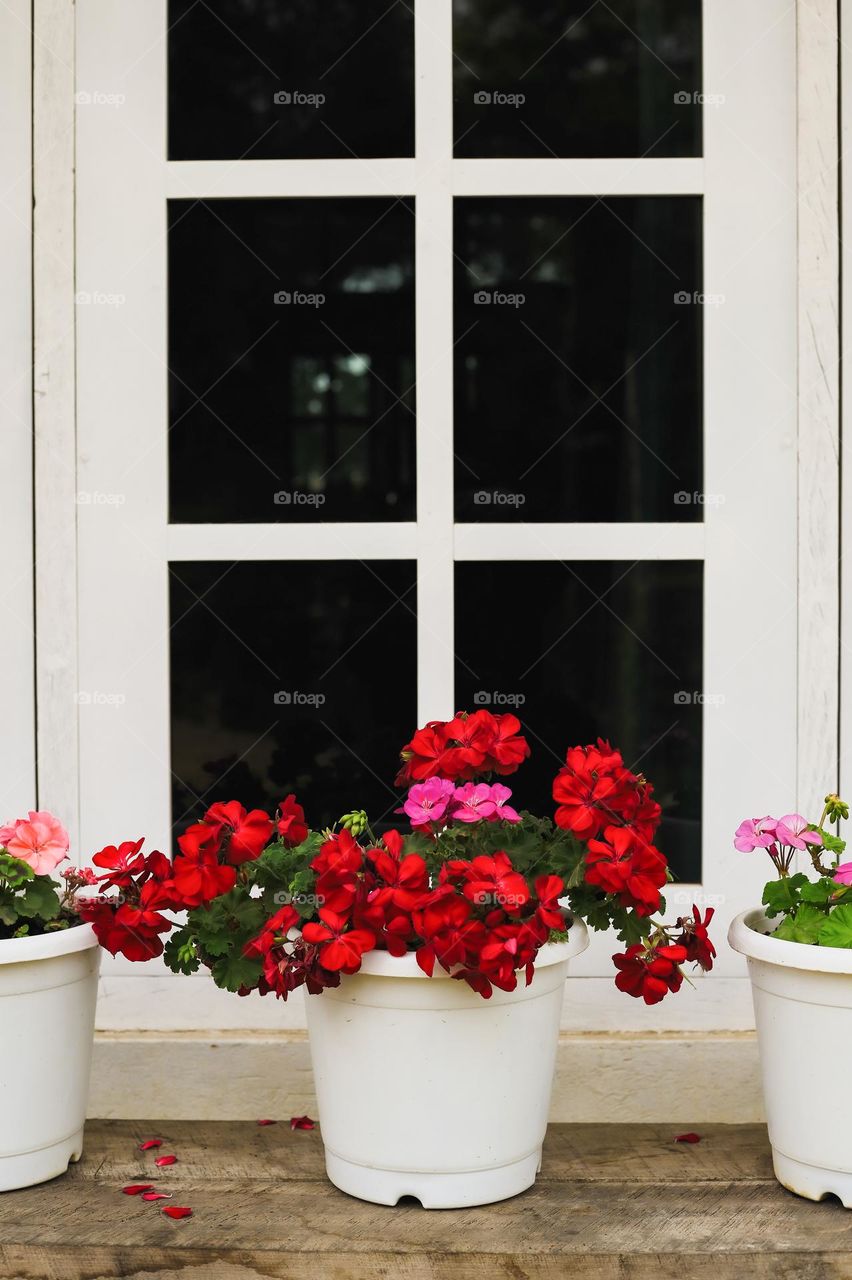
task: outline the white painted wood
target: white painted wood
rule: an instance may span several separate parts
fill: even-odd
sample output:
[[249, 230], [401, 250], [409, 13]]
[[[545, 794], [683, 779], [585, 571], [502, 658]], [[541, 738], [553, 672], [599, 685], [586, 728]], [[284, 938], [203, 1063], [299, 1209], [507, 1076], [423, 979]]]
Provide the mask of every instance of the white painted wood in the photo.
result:
[[[317, 1115], [309, 1050], [305, 1033], [247, 1036], [240, 1034], [162, 1036], [156, 1033], [100, 1035], [95, 1040], [89, 1111], [90, 1117], [147, 1119], [161, 1111], [166, 1096], [171, 1119], [230, 1119], [254, 1121], [261, 1115], [287, 1122], [293, 1115]], [[563, 1035], [559, 1042], [550, 1116], [552, 1122], [611, 1122], [615, 1114], [622, 1123], [656, 1122], [670, 1125], [673, 1138], [679, 1129], [707, 1123], [750, 1123], [764, 1120], [757, 1045], [753, 1033], [713, 1033], [706, 1034], [642, 1035]]]
[[704, 556], [705, 534], [703, 523], [578, 523], [571, 524], [456, 524], [455, 529], [455, 556], [457, 560], [544, 560], [571, 559], [594, 560], [645, 560], [700, 559]]
[[286, 197], [298, 192], [301, 196], [376, 196], [413, 194], [416, 181], [416, 165], [414, 159], [391, 159], [373, 158], [368, 161], [345, 159], [308, 160], [174, 161], [167, 164], [166, 190], [169, 198]]
[[453, 167], [453, 192], [457, 195], [485, 195], [492, 194], [515, 195], [536, 194], [605, 196], [609, 195], [702, 194], [705, 185], [704, 164], [701, 158], [559, 159], [547, 157], [532, 159], [468, 159], [455, 161]]
[[77, 470], [75, 425], [74, 98], [74, 0], [42, 0], [33, 7], [33, 215], [35, 250], [33, 258], [35, 534], [36, 560], [35, 598], [37, 622], [38, 791], [40, 805], [60, 815], [71, 836], [72, 859], [79, 860], [77, 705]]
[[452, 110], [452, 0], [431, 0], [426, 13], [421, 3], [415, 10], [416, 160], [417, 169], [415, 234], [417, 423], [418, 623], [418, 723], [454, 715], [453, 492], [453, 403]]
[[0, 593], [6, 615], [0, 634], [0, 697], [5, 727], [0, 739], [0, 821], [25, 813], [36, 801], [33, 582], [31, 311], [31, 41], [29, 0], [6, 0], [0, 8], [0, 200], [0, 390], [0, 469], [5, 481], [0, 523], [3, 544], [0, 556]]
[[839, 633], [840, 407], [839, 283], [840, 279], [838, 91], [838, 0], [809, 0], [798, 5], [798, 98], [799, 444], [798, 520], [799, 525], [798, 603], [798, 806], [805, 814], [818, 811], [824, 795], [838, 786]]
[[841, 472], [845, 479], [840, 513], [841, 529], [840, 590], [841, 605], [840, 660], [840, 743], [839, 786], [842, 796], [852, 795], [852, 519], [850, 512], [848, 476], [852, 476], [852, 400], [848, 372], [852, 358], [852, 264], [849, 247], [852, 242], [852, 199], [848, 196], [852, 185], [852, 51], [852, 3], [848, 0], [840, 0], [840, 76], [841, 80], [840, 151], [843, 158], [841, 180], [845, 195], [841, 210], [842, 269], [841, 326], [842, 386], [841, 411], [842, 439]]
[[417, 527], [415, 522], [341, 523], [322, 524], [237, 524], [170, 525], [167, 534], [168, 556], [170, 560], [244, 560], [411, 559], [417, 556]]

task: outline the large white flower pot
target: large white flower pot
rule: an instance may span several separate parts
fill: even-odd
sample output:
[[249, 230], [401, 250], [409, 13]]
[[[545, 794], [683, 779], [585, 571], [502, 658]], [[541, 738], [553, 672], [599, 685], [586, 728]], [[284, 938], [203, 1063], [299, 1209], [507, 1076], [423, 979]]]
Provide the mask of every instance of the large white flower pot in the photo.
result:
[[82, 1155], [83, 1131], [88, 1094], [100, 952], [92, 927], [87, 924], [40, 936], [0, 941], [0, 1192], [37, 1184], [62, 1173]]
[[589, 946], [585, 925], [575, 922], [565, 943], [548, 944], [539, 952], [532, 984], [525, 988], [523, 973], [514, 993], [495, 991], [487, 1001], [437, 967], [431, 979], [421, 973], [413, 953], [397, 959], [380, 950], [366, 954], [359, 973], [342, 979], [339, 987], [307, 999], [310, 1042], [328, 1177], [340, 1190], [374, 1203], [394, 1205], [404, 1196], [416, 1197], [425, 1208], [450, 1208], [489, 1203], [512, 1196], [533, 1185], [540, 1164], [554, 1072], [560, 1015], [569, 961]]
[[852, 1051], [852, 951], [784, 941], [766, 935], [780, 920], [769, 921], [760, 909], [744, 912], [733, 921], [728, 934], [730, 945], [748, 958], [760, 1054], [766, 1114], [776, 1176], [785, 1188], [814, 1201], [835, 1193], [847, 1208], [852, 1208], [852, 1111], [844, 1082]]

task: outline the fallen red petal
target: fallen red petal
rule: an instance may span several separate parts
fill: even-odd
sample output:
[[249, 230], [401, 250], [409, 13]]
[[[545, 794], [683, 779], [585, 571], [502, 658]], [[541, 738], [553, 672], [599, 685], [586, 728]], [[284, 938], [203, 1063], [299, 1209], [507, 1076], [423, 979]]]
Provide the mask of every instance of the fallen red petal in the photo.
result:
[[277, 1121], [273, 1119], [258, 1119], [256, 1122], [258, 1126], [263, 1127], [277, 1124]]
[[122, 1187], [122, 1192], [127, 1195], [137, 1195], [151, 1190], [153, 1185], [154, 1184], [130, 1184]]
[[139, 1150], [144, 1152], [162, 1146], [164, 1140], [157, 1138], [153, 1138], [144, 1141], [139, 1144]]
[[155, 1164], [159, 1167], [164, 1167], [172, 1165], [176, 1163], [178, 1158], [173, 1154], [156, 1157]]
[[316, 1122], [306, 1115], [296, 1117], [291, 1117], [290, 1122], [291, 1130], [313, 1130]]
[[173, 1219], [182, 1219], [192, 1216], [192, 1210], [190, 1207], [166, 1206], [160, 1211], [165, 1215]]
[[149, 1191], [142, 1194], [142, 1200], [149, 1202], [172, 1198], [173, 1193], [165, 1193], [154, 1191]]
[[695, 1144], [701, 1142], [701, 1135], [694, 1132], [688, 1132], [676, 1136], [674, 1141], [681, 1143]]

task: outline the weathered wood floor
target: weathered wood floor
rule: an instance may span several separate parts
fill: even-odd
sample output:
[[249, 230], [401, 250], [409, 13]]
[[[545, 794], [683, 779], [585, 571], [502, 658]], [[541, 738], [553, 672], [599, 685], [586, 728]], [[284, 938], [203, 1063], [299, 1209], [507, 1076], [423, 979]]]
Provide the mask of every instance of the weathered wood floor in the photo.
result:
[[[109, 1121], [89, 1124], [85, 1157], [67, 1176], [35, 1188], [0, 1196], [0, 1277], [33, 1280], [94, 1280], [118, 1276], [147, 1280], [376, 1280], [563, 1280], [852, 1280], [852, 1214], [833, 1202], [809, 1203], [784, 1191], [773, 1181], [765, 1131], [759, 1126], [697, 1126], [703, 1142], [693, 1146], [674, 1143], [676, 1129], [664, 1126], [554, 1126], [548, 1136], [542, 1173], [535, 1187], [520, 1197], [483, 1209], [426, 1212], [413, 1204], [383, 1209], [348, 1198], [325, 1181], [319, 1132], [291, 1132], [288, 1124]], [[176, 1192], [171, 1204], [192, 1206], [193, 1218], [172, 1222], [157, 1211], [160, 1206], [121, 1194], [123, 1185], [143, 1181]], [[165, 1139], [160, 1153], [175, 1152], [180, 1163], [160, 1170], [136, 1145], [151, 1135]]]

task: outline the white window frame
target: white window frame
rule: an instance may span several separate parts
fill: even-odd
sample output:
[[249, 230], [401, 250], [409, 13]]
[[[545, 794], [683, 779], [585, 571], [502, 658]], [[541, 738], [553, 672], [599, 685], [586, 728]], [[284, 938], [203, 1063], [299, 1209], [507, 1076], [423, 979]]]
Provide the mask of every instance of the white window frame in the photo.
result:
[[[693, 999], [667, 1002], [650, 1017], [613, 992], [605, 938], [581, 966], [586, 980], [569, 984], [572, 1025], [590, 1028], [748, 1026], [751, 1018], [741, 965], [722, 944], [726, 920], [757, 897], [762, 871], [730, 850], [731, 823], [755, 806], [785, 806], [793, 794], [806, 803], [836, 768], [836, 646], [830, 629], [838, 566], [821, 538], [837, 494], [836, 465], [825, 449], [825, 432], [837, 438], [836, 355], [828, 309], [838, 293], [830, 255], [816, 248], [832, 235], [832, 155], [833, 23], [827, 0], [791, 8], [779, 0], [705, 0], [704, 92], [725, 94], [725, 111], [706, 108], [703, 160], [452, 160], [451, 0], [429, 0], [428, 21], [416, 20], [417, 152], [416, 160], [165, 162], [165, 0], [77, 0], [77, 89], [126, 94], [120, 112], [77, 110], [78, 289], [128, 294], [119, 324], [106, 308], [77, 308], [79, 489], [111, 493], [131, 445], [159, 422], [163, 432], [128, 481], [125, 505], [111, 526], [96, 507], [78, 507], [79, 560], [65, 558], [80, 580], [78, 688], [120, 693], [135, 662], [146, 674], [118, 718], [95, 725], [94, 709], [48, 703], [57, 720], [79, 728], [82, 849], [145, 830], [162, 842], [168, 833], [168, 670], [164, 646], [168, 558], [365, 558], [395, 555], [419, 560], [420, 719], [453, 711], [453, 559], [703, 558], [705, 563], [705, 690], [723, 692], [727, 702], [705, 712], [705, 879], [695, 892], [717, 902], [718, 967]], [[452, 195], [672, 193], [705, 196], [705, 293], [725, 293], [726, 307], [705, 313], [705, 359], [715, 378], [705, 405], [705, 490], [725, 493], [724, 516], [708, 507], [704, 525], [453, 525], [452, 501], [452, 258]], [[412, 194], [417, 197], [418, 520], [408, 524], [302, 526], [172, 526], [166, 525], [165, 204], [166, 196]], [[109, 965], [102, 1011], [108, 1026], [279, 1026], [299, 1020], [299, 1008], [221, 998], [204, 981]], [[45, 64], [68, 46], [69, 0], [50, 0], [43, 15]], [[44, 745], [41, 770], [76, 805], [73, 771], [59, 749]], [[39, 103], [46, 122], [69, 110], [68, 98], [52, 86]], [[768, 614], [762, 600], [794, 599], [798, 584], [800, 607]], [[46, 214], [67, 227], [67, 188]], [[782, 447], [765, 452], [762, 440], [784, 424]], [[751, 761], [748, 768], [713, 769], [740, 753]], [[39, 662], [39, 691], [48, 690], [51, 672]], [[44, 288], [68, 311], [68, 290]], [[57, 419], [68, 412], [67, 396], [53, 399]], [[798, 375], [800, 405], [797, 466], [795, 401]], [[113, 778], [104, 764], [121, 759], [123, 776]], [[795, 149], [798, 40], [798, 188]], [[49, 588], [61, 574], [55, 562], [44, 576]], [[56, 435], [67, 451], [68, 425]], [[823, 367], [820, 385], [806, 376]]]

